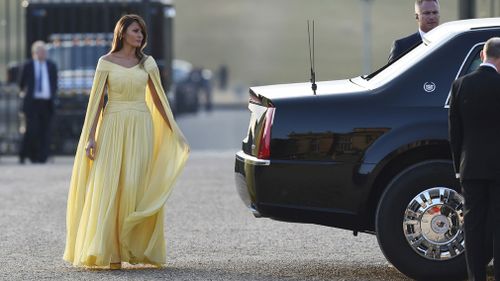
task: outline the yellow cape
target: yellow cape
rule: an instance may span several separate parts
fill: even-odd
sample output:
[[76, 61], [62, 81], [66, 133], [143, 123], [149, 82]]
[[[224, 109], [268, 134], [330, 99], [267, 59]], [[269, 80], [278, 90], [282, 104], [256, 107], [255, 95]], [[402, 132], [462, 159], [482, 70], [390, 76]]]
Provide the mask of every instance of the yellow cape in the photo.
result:
[[[144, 67], [152, 81], [157, 92], [172, 128], [169, 128], [153, 102], [149, 85], [146, 89], [146, 103], [151, 113], [154, 128], [153, 155], [144, 195], [137, 205], [135, 211], [126, 218], [119, 232], [122, 261], [149, 263], [159, 265], [164, 264], [166, 256], [163, 234], [163, 207], [177, 178], [182, 170], [188, 157], [189, 147], [172, 114], [161, 83], [158, 67], [153, 57], [148, 57], [144, 63]], [[82, 216], [89, 216], [83, 212], [89, 176], [93, 163], [86, 155], [85, 149], [92, 123], [105, 88], [109, 71], [112, 66], [108, 63], [102, 63], [101, 59], [98, 64], [94, 78], [82, 131], [79, 141], [73, 167], [67, 205], [67, 216], [66, 220], [67, 232], [66, 244], [64, 259], [76, 265], [93, 266], [106, 266], [110, 261], [97, 257], [90, 257], [80, 249], [76, 240], [77, 234]], [[142, 227], [141, 223], [147, 224], [150, 230], [152, 221], [154, 225], [148, 241], [143, 248], [129, 247], [130, 243], [134, 238], [132, 232]], [[101, 112], [96, 132], [98, 134], [102, 116]]]

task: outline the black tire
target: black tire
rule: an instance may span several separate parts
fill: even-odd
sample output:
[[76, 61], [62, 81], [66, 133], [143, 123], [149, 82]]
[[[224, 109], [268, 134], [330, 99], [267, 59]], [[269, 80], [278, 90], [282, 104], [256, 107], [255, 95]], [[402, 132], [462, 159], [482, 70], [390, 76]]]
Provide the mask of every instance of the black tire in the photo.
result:
[[405, 210], [412, 199], [422, 191], [435, 187], [445, 187], [460, 192], [460, 184], [455, 178], [452, 162], [445, 160], [430, 160], [412, 166], [399, 173], [390, 183], [384, 192], [379, 203], [376, 214], [376, 230], [378, 243], [385, 257], [402, 273], [416, 280], [463, 280], [467, 278], [466, 262], [464, 253], [447, 260], [432, 260], [419, 255], [409, 244], [405, 237], [403, 229], [403, 221]]

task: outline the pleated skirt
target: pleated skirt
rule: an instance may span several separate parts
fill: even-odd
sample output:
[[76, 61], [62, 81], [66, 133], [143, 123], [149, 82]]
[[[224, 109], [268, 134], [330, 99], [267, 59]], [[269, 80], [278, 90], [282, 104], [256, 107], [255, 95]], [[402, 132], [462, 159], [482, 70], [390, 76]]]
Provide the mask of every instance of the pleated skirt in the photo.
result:
[[[95, 159], [91, 169], [82, 214], [78, 228], [75, 246], [75, 253], [73, 264], [83, 266], [106, 266], [113, 262], [149, 263], [156, 264], [142, 255], [150, 240], [155, 238], [151, 236], [154, 230], [155, 218], [148, 219], [128, 237], [128, 241], [124, 241], [121, 232], [126, 219], [135, 209], [144, 194], [152, 157], [154, 132], [151, 115], [146, 105], [135, 104], [131, 107], [118, 103], [108, 103], [103, 115], [96, 142]], [[158, 239], [164, 239], [162, 234]], [[162, 211], [159, 216], [163, 217]]]

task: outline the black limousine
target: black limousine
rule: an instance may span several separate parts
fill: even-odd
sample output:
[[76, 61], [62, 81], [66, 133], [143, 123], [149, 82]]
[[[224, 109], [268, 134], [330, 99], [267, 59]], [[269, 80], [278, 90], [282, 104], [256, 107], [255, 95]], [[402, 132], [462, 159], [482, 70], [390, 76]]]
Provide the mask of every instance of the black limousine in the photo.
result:
[[386, 258], [401, 272], [412, 278], [422, 280], [462, 280], [466, 275], [463, 226], [463, 198], [453, 170], [449, 146], [447, 118], [450, 90], [453, 80], [476, 69], [480, 62], [479, 53], [488, 38], [500, 35], [500, 18], [457, 21], [443, 24], [425, 35], [422, 43], [372, 74], [346, 80], [319, 82], [314, 96], [310, 83], [303, 83], [254, 87], [250, 88], [249, 108], [251, 112], [248, 134], [242, 143], [242, 150], [236, 154], [235, 168], [236, 184], [239, 195], [256, 216], [291, 222], [312, 223], [369, 233], [375, 234]]

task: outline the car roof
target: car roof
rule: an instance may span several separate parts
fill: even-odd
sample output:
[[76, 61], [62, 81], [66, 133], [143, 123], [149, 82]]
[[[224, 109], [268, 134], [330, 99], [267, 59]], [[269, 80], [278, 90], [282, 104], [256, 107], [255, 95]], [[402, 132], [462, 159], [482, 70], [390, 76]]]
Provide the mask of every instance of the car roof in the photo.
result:
[[454, 21], [445, 23], [440, 25], [428, 33], [424, 35], [423, 41], [427, 44], [432, 43], [446, 41], [459, 34], [465, 32], [472, 30], [479, 29], [483, 29], [496, 28], [500, 29], [500, 18], [483, 18], [481, 19], [474, 19]]
[[188, 72], [193, 68], [192, 64], [184, 60], [177, 59], [173, 59], [172, 61], [172, 65], [174, 69], [182, 69]]

